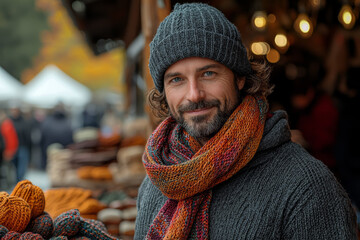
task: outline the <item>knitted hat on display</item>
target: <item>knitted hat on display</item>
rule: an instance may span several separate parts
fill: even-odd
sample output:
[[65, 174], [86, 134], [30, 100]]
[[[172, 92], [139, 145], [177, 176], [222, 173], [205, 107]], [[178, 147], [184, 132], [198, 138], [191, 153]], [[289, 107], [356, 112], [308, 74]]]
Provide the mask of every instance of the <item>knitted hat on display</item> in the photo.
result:
[[54, 229], [53, 221], [51, 217], [47, 212], [43, 212], [43, 214], [42, 214], [31, 221], [28, 225], [26, 229], [26, 231], [40, 234], [43, 238], [48, 239], [52, 236]]
[[80, 236], [84, 236], [91, 239], [113, 240], [115, 240], [118, 238], [113, 237], [109, 234], [108, 234], [105, 225], [100, 222], [96, 220], [82, 218], [81, 221], [81, 227], [79, 233]]
[[229, 21], [218, 9], [203, 3], [188, 3], [184, 4], [176, 4], [173, 11], [160, 23], [155, 36], [150, 44], [150, 51], [149, 68], [156, 88], [159, 92], [163, 92], [163, 79], [165, 71], [173, 64], [182, 59], [189, 57], [199, 57], [208, 58], [221, 63], [236, 73], [240, 76], [245, 76], [251, 73], [251, 67], [247, 57], [247, 51], [242, 43], [241, 36], [236, 26]]
[[54, 226], [55, 230], [54, 231], [53, 236], [61, 236], [72, 237], [76, 235], [79, 231], [81, 227], [80, 214], [79, 210], [77, 209], [73, 209], [63, 213], [56, 218], [54, 220]]
[[96, 228], [101, 231], [107, 233], [107, 229], [104, 223], [98, 220], [92, 219], [82, 218], [82, 221], [84, 221], [88, 223], [94, 228]]
[[2, 237], [3, 237], [10, 231], [4, 226], [0, 225], [0, 239], [2, 239]]
[[19, 239], [20, 240], [44, 240], [44, 238], [39, 234], [30, 232], [26, 232], [22, 234], [21, 235]]
[[15, 231], [9, 231], [5, 236], [0, 239], [5, 240], [19, 239], [21, 235], [22, 234]]
[[11, 196], [14, 196], [19, 197], [25, 200], [29, 205], [31, 209], [31, 218], [34, 218], [42, 214], [44, 210], [45, 206], [45, 198], [44, 193], [40, 187], [33, 185], [31, 181], [27, 180], [23, 180], [23, 181], [18, 182], [11, 194]]
[[9, 196], [9, 194], [5, 192], [0, 192], [0, 225], [4, 226], [10, 231], [23, 232], [30, 221], [31, 213], [31, 209], [28, 203], [24, 199], [14, 196]]

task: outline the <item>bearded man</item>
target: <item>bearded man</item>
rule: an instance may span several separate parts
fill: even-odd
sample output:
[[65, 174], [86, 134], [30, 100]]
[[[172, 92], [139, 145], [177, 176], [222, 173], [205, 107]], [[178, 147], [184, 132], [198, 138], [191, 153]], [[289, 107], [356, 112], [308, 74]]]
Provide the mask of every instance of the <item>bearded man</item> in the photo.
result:
[[356, 239], [356, 223], [354, 211], [346, 193], [325, 165], [310, 155], [298, 144], [291, 142], [286, 113], [282, 110], [270, 114], [266, 98], [272, 89], [269, 83], [269, 66], [249, 59], [237, 28], [218, 10], [206, 4], [193, 3], [189, 4], [177, 4], [172, 12], [160, 25], [150, 47], [149, 67], [156, 88], [149, 95], [150, 104], [155, 111], [166, 116], [149, 138], [142, 161], [148, 173], [139, 190], [138, 201], [138, 215], [136, 220], [135, 239]]

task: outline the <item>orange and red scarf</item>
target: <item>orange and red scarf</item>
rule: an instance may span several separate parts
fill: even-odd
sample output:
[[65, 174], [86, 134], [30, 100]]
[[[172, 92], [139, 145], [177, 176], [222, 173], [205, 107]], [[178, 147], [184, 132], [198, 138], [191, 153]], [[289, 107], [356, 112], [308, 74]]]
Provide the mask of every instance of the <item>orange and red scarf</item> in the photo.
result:
[[234, 175], [250, 161], [256, 152], [262, 137], [268, 106], [264, 97], [247, 96], [231, 115], [220, 131], [203, 146], [202, 146], [170, 117], [164, 120], [153, 133], [148, 141], [143, 158], [143, 163], [151, 181], [168, 199], [157, 215], [149, 229], [146, 239], [186, 239], [190, 237], [194, 239], [208, 239], [209, 225], [209, 210], [212, 194], [211, 188], [228, 179]]

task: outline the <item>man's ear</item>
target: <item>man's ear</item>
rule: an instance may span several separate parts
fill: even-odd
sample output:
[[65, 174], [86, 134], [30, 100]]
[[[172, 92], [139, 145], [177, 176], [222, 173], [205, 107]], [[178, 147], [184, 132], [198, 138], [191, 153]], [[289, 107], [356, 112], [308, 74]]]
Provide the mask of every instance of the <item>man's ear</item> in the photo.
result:
[[239, 90], [243, 89], [245, 82], [245, 76], [241, 76], [243, 77], [236, 77], [236, 82]]

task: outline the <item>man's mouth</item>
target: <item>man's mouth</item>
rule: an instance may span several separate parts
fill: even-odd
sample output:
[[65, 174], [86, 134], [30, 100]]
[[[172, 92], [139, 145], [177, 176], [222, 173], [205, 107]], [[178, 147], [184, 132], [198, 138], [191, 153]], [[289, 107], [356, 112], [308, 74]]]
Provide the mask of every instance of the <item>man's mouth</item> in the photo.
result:
[[207, 107], [205, 108], [200, 108], [187, 111], [183, 112], [185, 113], [192, 116], [201, 115], [209, 113], [213, 107]]
[[192, 102], [186, 105], [183, 105], [179, 107], [179, 111], [180, 113], [199, 114], [205, 113], [209, 112], [212, 108], [221, 106], [220, 105], [220, 102], [217, 100], [213, 100], [209, 101], [201, 101], [197, 103]]

